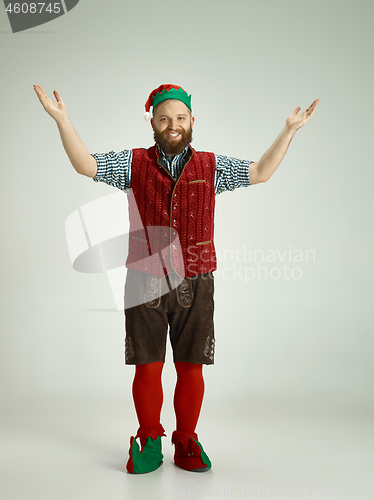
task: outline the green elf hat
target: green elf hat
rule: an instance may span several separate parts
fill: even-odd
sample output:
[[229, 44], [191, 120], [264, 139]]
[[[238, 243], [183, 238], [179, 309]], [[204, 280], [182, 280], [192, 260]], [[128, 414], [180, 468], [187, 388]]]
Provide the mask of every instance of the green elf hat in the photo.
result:
[[147, 102], [145, 104], [145, 109], [146, 111], [143, 116], [145, 120], [149, 121], [151, 117], [150, 108], [153, 107], [153, 110], [160, 102], [170, 99], [174, 99], [178, 100], [182, 102], [192, 111], [191, 104], [191, 97], [182, 87], [169, 84], [165, 84], [167, 85], [162, 85], [152, 91], [148, 98]]

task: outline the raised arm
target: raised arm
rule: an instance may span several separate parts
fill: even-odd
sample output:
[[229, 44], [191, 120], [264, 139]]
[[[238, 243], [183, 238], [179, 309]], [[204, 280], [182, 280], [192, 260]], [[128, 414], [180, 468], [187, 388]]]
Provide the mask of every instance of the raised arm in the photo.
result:
[[300, 107], [295, 108], [292, 114], [287, 118], [285, 127], [268, 150], [266, 151], [258, 162], [251, 163], [249, 167], [249, 175], [251, 184], [254, 184], [267, 181], [273, 174], [281, 162], [285, 155], [292, 139], [298, 129], [302, 127], [312, 116], [319, 102], [319, 98], [313, 102], [309, 108], [299, 115]]
[[56, 101], [51, 100], [39, 85], [34, 85], [34, 89], [38, 97], [46, 112], [55, 120], [59, 130], [63, 146], [68, 156], [70, 161], [74, 168], [79, 174], [91, 177], [95, 177], [97, 170], [97, 164], [95, 158], [92, 157], [83, 143], [78, 136], [71, 123], [67, 114], [66, 107], [57, 91], [53, 91]]

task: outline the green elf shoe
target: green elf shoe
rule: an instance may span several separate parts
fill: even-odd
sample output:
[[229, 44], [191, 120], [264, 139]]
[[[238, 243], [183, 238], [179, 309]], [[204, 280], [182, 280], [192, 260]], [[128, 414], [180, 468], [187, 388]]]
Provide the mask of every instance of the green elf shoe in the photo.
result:
[[[161, 436], [166, 436], [163, 428], [160, 423], [159, 425], [152, 428], [139, 428], [136, 437], [132, 436], [130, 440], [129, 459], [126, 467], [128, 472], [134, 474], [143, 474], [157, 470], [163, 464], [163, 455], [161, 451]], [[141, 450], [136, 440], [138, 436], [140, 438], [141, 446]]]

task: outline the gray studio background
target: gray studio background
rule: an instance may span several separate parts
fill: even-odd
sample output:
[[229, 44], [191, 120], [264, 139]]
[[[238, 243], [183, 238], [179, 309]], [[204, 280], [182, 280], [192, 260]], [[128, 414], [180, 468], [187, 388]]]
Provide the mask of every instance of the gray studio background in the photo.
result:
[[[191, 93], [195, 118], [193, 147], [257, 162], [283, 128], [286, 119], [296, 106], [306, 109], [316, 97], [322, 99], [311, 121], [298, 131], [284, 160], [269, 182], [221, 194], [216, 199], [215, 245], [220, 259], [216, 279], [216, 365], [205, 368], [206, 394], [197, 431], [228, 434], [238, 415], [249, 419], [255, 411], [266, 420], [268, 413], [303, 411], [326, 422], [333, 415], [371, 422], [373, 414], [372, 306], [373, 288], [373, 170], [372, 33], [373, 3], [368, 1], [259, 1], [187, 0], [172, 2], [82, 1], [66, 15], [31, 30], [12, 35], [4, 8], [0, 16], [1, 97], [2, 311], [0, 366], [6, 449], [19, 450], [16, 460], [4, 456], [4, 498], [12, 498], [18, 460], [32, 461], [35, 453], [47, 462], [54, 456], [49, 447], [55, 438], [74, 448], [76, 442], [94, 453], [95, 438], [107, 454], [103, 460], [124, 470], [129, 438], [138, 428], [130, 391], [134, 368], [125, 366], [123, 351], [124, 329], [123, 313], [116, 310], [108, 280], [104, 275], [77, 273], [71, 266], [65, 238], [65, 220], [76, 208], [117, 190], [76, 173], [63, 150], [56, 124], [43, 110], [32, 87], [39, 83], [51, 98], [58, 89], [78, 134], [91, 153], [152, 145], [154, 135], [142, 116], [149, 92], [162, 83], [177, 83]], [[170, 437], [175, 423], [171, 402], [176, 378], [169, 347], [163, 376], [165, 400], [162, 417]], [[256, 268], [258, 263], [270, 273], [272, 268], [298, 268], [297, 279], [255, 277], [247, 282], [237, 268]], [[372, 442], [372, 428], [368, 425], [351, 461], [365, 474], [374, 456], [364, 445]], [[249, 261], [249, 250], [288, 252], [284, 262]], [[29, 498], [62, 484], [62, 476], [55, 476], [45, 488], [32, 475]], [[62, 498], [99, 498], [104, 481], [90, 493], [60, 490]], [[67, 421], [86, 430], [96, 425], [92, 440], [78, 431], [62, 431]], [[117, 436], [115, 458], [105, 444], [109, 432]], [[241, 263], [229, 256], [244, 249], [246, 257]], [[45, 430], [44, 449], [35, 436]], [[58, 463], [73, 474], [72, 461]], [[303, 262], [293, 261], [295, 250], [303, 255]], [[103, 427], [100, 415], [107, 410]], [[307, 250], [316, 256], [306, 260]]]

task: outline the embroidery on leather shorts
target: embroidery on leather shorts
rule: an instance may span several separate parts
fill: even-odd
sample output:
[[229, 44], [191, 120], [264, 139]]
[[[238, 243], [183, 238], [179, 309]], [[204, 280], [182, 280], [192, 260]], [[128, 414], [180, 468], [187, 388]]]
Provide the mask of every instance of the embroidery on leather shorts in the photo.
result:
[[213, 361], [215, 349], [215, 339], [213, 338], [209, 335], [206, 340], [205, 347], [203, 351], [203, 354], [212, 361]]
[[144, 302], [147, 307], [152, 308], [157, 308], [161, 302], [160, 289], [160, 278], [153, 276], [148, 276], [147, 274], [146, 281], [146, 289], [145, 298]]
[[192, 287], [191, 280], [186, 279], [182, 279], [184, 280], [176, 287], [177, 299], [178, 303], [183, 307], [191, 307], [193, 301], [194, 295], [192, 289]]
[[130, 360], [134, 355], [134, 351], [132, 341], [130, 337], [126, 336], [125, 341], [125, 362], [130, 361]]

